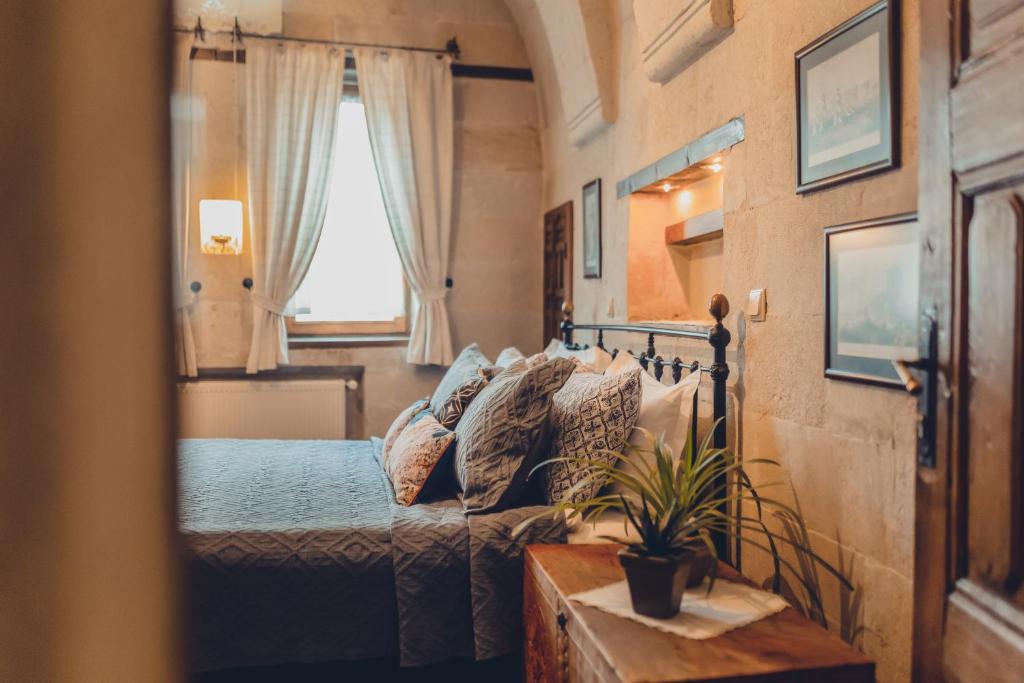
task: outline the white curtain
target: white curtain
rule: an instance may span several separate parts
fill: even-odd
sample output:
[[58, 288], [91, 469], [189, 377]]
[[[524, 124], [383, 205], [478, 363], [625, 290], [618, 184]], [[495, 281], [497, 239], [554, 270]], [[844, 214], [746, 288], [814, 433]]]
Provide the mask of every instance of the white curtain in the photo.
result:
[[286, 329], [283, 316], [287, 304], [303, 280], [313, 256], [325, 218], [337, 120], [343, 87], [344, 51], [330, 46], [253, 40], [247, 45], [245, 94], [249, 214], [252, 238], [253, 276], [253, 328], [247, 373], [270, 369], [288, 361]]
[[420, 52], [359, 48], [355, 52], [360, 94], [365, 108], [371, 144], [390, 226], [406, 277], [415, 297], [415, 308], [407, 356], [408, 363], [450, 365], [453, 359], [449, 319], [445, 302], [450, 245], [453, 160], [453, 91], [449, 57]]
[[175, 349], [178, 374], [192, 376], [197, 376], [196, 350], [191, 323], [191, 309], [197, 298], [189, 288], [188, 271], [191, 225], [191, 165], [193, 154], [193, 128], [195, 116], [191, 94], [192, 63], [189, 56], [192, 45], [191, 39], [179, 38], [174, 43], [173, 79], [171, 101], [171, 151], [173, 260], [175, 317], [174, 324]]

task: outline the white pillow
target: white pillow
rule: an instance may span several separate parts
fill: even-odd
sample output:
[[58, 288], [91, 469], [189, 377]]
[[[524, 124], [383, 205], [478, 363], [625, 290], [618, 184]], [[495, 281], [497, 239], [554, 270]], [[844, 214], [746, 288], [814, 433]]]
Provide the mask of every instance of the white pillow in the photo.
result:
[[559, 349], [563, 347], [563, 343], [557, 338], [552, 338], [551, 340], [543, 352], [549, 357], [556, 353]]
[[[599, 374], [604, 372], [612, 362], [612, 356], [602, 349], [595, 347], [573, 351], [569, 349], [562, 343], [558, 342], [556, 349], [552, 352], [546, 349], [545, 352], [549, 358], [575, 358], [581, 362], [588, 371], [594, 372]], [[547, 348], [551, 349], [555, 341], [553, 339], [551, 344]]]
[[[641, 377], [641, 405], [636, 427], [646, 429], [656, 438], [660, 433], [665, 433], [665, 444], [670, 447], [674, 455], [678, 456], [684, 449], [690, 426], [693, 406], [693, 397], [699, 385], [701, 372], [697, 371], [689, 374], [679, 382], [671, 386], [663, 384], [645, 371]], [[639, 362], [626, 352], [620, 352], [605, 370], [605, 375], [613, 375], [631, 371], [641, 366]], [[638, 429], [634, 430], [629, 442], [642, 448], [648, 448], [649, 444]]]
[[523, 354], [517, 347], [507, 347], [499, 354], [495, 362], [495, 366], [507, 369], [510, 366], [518, 360], [526, 359]]

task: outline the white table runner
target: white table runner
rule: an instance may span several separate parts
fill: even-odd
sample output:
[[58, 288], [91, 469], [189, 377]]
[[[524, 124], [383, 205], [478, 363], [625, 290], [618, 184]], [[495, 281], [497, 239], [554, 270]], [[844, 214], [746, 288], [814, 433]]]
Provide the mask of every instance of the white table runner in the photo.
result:
[[711, 594], [707, 592], [707, 578], [701, 585], [685, 592], [681, 604], [680, 613], [669, 619], [654, 619], [633, 612], [627, 583], [622, 581], [591, 590], [570, 595], [570, 599], [669, 633], [697, 640], [712, 638], [728, 631], [754, 622], [781, 611], [790, 605], [780, 596], [757, 589], [745, 584], [717, 579]]

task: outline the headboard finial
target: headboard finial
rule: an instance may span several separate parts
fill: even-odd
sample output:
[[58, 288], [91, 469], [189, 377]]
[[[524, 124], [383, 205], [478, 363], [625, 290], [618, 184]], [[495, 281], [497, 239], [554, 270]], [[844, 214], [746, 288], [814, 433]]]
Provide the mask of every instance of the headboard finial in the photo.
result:
[[718, 293], [712, 296], [709, 302], [709, 312], [719, 324], [727, 316], [730, 310], [730, 305], [727, 298], [724, 294]]
[[563, 318], [567, 319], [571, 318], [574, 311], [574, 305], [569, 301], [564, 301], [561, 307]]

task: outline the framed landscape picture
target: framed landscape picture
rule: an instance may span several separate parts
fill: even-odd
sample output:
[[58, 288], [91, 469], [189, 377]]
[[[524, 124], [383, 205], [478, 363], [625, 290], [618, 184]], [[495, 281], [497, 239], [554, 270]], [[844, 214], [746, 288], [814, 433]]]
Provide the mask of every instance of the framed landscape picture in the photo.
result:
[[796, 157], [797, 193], [803, 193], [897, 167], [899, 162], [899, 37], [897, 0], [882, 0], [796, 52]]
[[920, 254], [917, 217], [914, 213], [827, 228], [825, 232], [825, 309], [826, 313], [825, 356], [825, 376], [832, 378], [903, 387], [892, 364], [893, 360], [911, 361], [918, 359], [919, 319], [918, 306]]
[[583, 277], [588, 278], [601, 278], [602, 249], [601, 240], [601, 179], [596, 179], [583, 186], [582, 210], [583, 256]]

